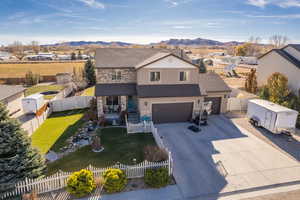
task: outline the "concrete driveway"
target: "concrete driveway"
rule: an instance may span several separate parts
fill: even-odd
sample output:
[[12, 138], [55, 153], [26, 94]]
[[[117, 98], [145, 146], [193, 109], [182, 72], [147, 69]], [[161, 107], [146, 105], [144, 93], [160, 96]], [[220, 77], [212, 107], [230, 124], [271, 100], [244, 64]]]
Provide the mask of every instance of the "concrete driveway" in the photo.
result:
[[162, 137], [164, 142], [171, 152], [174, 160], [174, 176], [182, 194], [186, 198], [206, 197], [209, 199], [216, 199], [221, 195], [228, 195], [237, 192], [242, 192], [259, 190], [287, 183], [300, 181], [300, 166], [298, 161], [292, 158], [258, 138], [243, 128], [221, 115], [219, 116], [211, 116], [209, 120], [209, 125], [202, 128], [201, 133], [195, 133], [188, 130], [189, 123], [164, 124], [156, 125], [159, 135]]

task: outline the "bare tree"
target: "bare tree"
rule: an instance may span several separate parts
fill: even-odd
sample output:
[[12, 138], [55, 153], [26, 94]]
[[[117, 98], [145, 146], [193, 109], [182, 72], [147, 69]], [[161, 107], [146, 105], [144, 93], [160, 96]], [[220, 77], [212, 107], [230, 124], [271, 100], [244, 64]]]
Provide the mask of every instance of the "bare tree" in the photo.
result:
[[15, 41], [13, 44], [9, 45], [9, 51], [14, 54], [17, 58], [21, 60], [25, 55], [24, 52], [24, 45], [19, 41]]
[[36, 41], [32, 41], [30, 44], [31, 49], [37, 54], [38, 54], [40, 50], [40, 46], [38, 42]]
[[286, 45], [289, 40], [286, 36], [280, 35], [274, 35], [270, 37], [270, 43], [273, 47], [274, 48], [280, 48]]

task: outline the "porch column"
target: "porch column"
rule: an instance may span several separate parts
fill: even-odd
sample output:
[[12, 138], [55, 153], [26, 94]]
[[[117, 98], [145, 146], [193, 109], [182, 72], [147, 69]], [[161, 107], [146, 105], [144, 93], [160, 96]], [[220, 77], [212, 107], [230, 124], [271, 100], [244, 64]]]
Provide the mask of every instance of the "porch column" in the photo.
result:
[[97, 107], [98, 119], [104, 115], [103, 108], [103, 98], [101, 97], [97, 97]]
[[121, 105], [121, 111], [125, 111], [127, 108], [127, 100], [126, 96], [122, 96], [120, 97]]

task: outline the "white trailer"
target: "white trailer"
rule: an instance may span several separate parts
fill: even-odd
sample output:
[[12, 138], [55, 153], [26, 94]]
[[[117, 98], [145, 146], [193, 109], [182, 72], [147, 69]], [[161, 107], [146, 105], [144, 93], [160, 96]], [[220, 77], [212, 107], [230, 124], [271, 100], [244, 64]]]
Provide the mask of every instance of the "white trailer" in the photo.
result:
[[28, 114], [32, 113], [36, 113], [44, 104], [44, 95], [40, 94], [34, 94], [29, 96], [28, 96], [22, 99], [22, 102], [24, 113]]
[[294, 110], [284, 107], [266, 100], [258, 99], [253, 99], [248, 102], [247, 116], [249, 119], [251, 124], [257, 127], [262, 127], [270, 131], [275, 134], [279, 134], [284, 132], [287, 133], [293, 133], [295, 130], [296, 121], [297, 121], [298, 112]]

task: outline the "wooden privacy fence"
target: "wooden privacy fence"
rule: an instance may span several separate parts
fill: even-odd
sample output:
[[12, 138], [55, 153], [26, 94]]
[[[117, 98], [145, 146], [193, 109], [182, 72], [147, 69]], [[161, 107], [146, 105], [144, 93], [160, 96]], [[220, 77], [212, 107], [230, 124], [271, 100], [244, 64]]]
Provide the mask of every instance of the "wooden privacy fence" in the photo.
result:
[[[21, 195], [33, 191], [37, 192], [39, 194], [58, 190], [67, 187], [67, 181], [68, 177], [73, 173], [71, 172], [64, 172], [60, 171], [55, 174], [51, 176], [40, 179], [26, 179], [23, 181], [16, 183], [13, 190], [5, 193], [1, 195], [0, 199], [7, 199], [11, 197]], [[127, 178], [139, 178], [144, 177], [146, 169], [152, 169], [159, 168], [163, 167], [168, 169], [169, 175], [172, 175], [172, 160], [170, 152], [169, 153], [168, 160], [160, 162], [153, 162], [145, 161], [141, 163], [134, 165], [115, 164], [115, 165], [105, 168], [97, 168], [90, 165], [87, 169], [93, 172], [94, 177], [100, 177], [106, 169], [117, 168], [125, 171]]]

